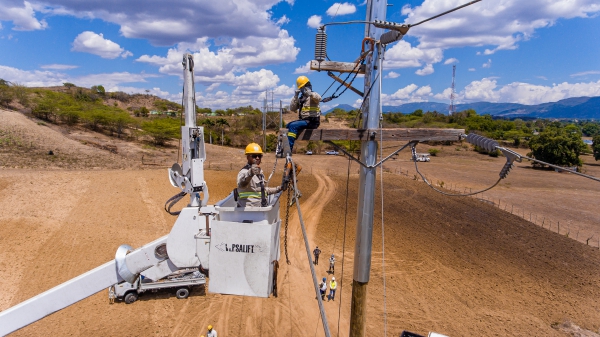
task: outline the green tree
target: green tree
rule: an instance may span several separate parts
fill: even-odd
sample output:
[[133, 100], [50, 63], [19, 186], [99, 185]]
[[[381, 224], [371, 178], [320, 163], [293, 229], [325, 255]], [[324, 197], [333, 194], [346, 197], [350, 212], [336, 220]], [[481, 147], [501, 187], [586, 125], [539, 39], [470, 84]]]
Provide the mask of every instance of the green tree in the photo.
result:
[[69, 82], [65, 82], [64, 84], [63, 82], [63, 86], [64, 86], [70, 89], [76, 86], [75, 85], [75, 84]]
[[51, 121], [51, 118], [55, 117], [59, 111], [58, 106], [58, 101], [56, 93], [49, 93], [38, 99], [33, 109], [32, 110], [32, 114], [36, 117], [47, 121]]
[[95, 85], [97, 86], [92, 86], [91, 89], [93, 92], [98, 94], [102, 96], [106, 95], [105, 94], [105, 88], [101, 85]]
[[596, 134], [593, 138], [593, 142], [592, 147], [594, 158], [596, 161], [600, 160], [600, 134]]
[[142, 123], [142, 130], [153, 139], [153, 142], [157, 145], [163, 145], [169, 140], [177, 138], [180, 136], [180, 129], [181, 125], [179, 120], [170, 118], [160, 118], [156, 119]]
[[227, 120], [223, 118], [219, 118], [215, 121], [215, 125], [220, 127], [221, 131], [221, 145], [224, 145], [224, 127], [227, 126], [229, 127], [230, 126]]
[[582, 134], [578, 127], [574, 125], [568, 125], [563, 128], [559, 122], [554, 122], [537, 135], [533, 136], [529, 142], [529, 146], [532, 151], [530, 155], [539, 160], [547, 162], [551, 164], [562, 166], [581, 166], [582, 162], [579, 156], [586, 148], [581, 138]]
[[3, 106], [8, 107], [13, 98], [13, 93], [10, 87], [10, 82], [6, 81], [7, 80], [0, 79], [0, 106]]

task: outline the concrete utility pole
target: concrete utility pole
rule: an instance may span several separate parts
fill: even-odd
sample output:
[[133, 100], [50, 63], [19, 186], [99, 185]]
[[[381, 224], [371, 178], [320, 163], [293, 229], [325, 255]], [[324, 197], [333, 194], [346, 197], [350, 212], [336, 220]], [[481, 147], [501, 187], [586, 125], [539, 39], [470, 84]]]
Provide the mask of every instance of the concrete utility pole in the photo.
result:
[[[361, 337], [365, 335], [367, 286], [370, 278], [375, 188], [376, 182], [376, 169], [360, 167], [359, 197], [354, 260], [350, 330], [349, 337]], [[363, 116], [363, 129], [379, 129], [381, 110], [380, 96], [381, 92], [381, 68], [383, 47], [377, 43], [373, 52], [368, 56], [366, 61], [364, 93], [363, 99], [366, 101], [361, 112]], [[372, 165], [376, 164], [378, 143], [376, 139], [377, 135], [369, 135], [370, 139], [361, 143], [361, 161], [367, 165]], [[368, 0], [366, 21], [386, 20], [387, 0]], [[384, 30], [366, 23], [365, 37], [378, 41]]]

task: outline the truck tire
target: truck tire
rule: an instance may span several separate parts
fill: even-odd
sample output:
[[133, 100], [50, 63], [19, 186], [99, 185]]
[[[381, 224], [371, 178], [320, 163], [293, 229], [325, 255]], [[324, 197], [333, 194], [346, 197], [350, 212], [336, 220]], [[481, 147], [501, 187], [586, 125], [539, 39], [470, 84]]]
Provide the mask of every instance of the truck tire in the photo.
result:
[[130, 304], [134, 302], [138, 299], [138, 294], [134, 292], [130, 292], [125, 295], [124, 300], [126, 304]]
[[189, 295], [189, 289], [187, 288], [179, 288], [176, 292], [176, 297], [179, 299], [186, 299]]

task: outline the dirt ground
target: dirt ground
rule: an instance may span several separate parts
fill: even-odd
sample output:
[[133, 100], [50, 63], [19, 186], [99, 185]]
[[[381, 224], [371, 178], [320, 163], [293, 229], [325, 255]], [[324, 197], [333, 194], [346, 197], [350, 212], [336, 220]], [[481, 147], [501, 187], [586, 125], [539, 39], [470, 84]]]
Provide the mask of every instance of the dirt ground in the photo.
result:
[[[446, 197], [435, 192], [414, 177], [414, 167], [405, 151], [383, 167], [383, 208], [384, 242], [379, 181], [376, 193], [371, 280], [368, 286], [367, 336], [398, 336], [403, 329], [426, 335], [429, 330], [451, 336], [595, 336], [600, 328], [600, 273], [600, 252], [596, 245], [581, 243], [584, 231], [600, 233], [598, 213], [593, 197], [598, 195], [599, 184], [570, 174], [533, 170], [521, 163], [493, 190], [475, 198]], [[0, 311], [5, 309], [114, 258], [117, 247], [124, 243], [137, 247], [168, 233], [176, 218], [162, 211], [164, 201], [178, 192], [168, 182], [166, 165], [129, 167], [125, 157], [77, 142], [72, 153], [105, 154], [106, 167], [99, 161], [86, 164], [99, 169], [38, 168], [34, 166], [0, 169], [0, 268]], [[277, 298], [263, 299], [195, 292], [187, 300], [179, 300], [171, 293], [145, 294], [132, 305], [108, 303], [107, 292], [101, 292], [16, 332], [14, 336], [106, 336], [200, 336], [211, 323], [221, 336], [286, 336], [323, 335], [297, 213], [292, 209], [289, 228], [288, 251], [291, 264], [287, 266], [282, 246]], [[347, 181], [348, 160], [341, 156], [299, 156], [294, 158], [304, 166], [300, 181], [302, 192], [301, 206], [311, 248], [318, 244], [323, 252], [316, 276], [328, 276], [326, 258], [333, 252], [337, 258], [335, 275], [340, 287], [335, 301], [324, 303], [332, 335], [348, 335], [354, 243], [358, 194], [358, 164], [352, 163]], [[455, 147], [444, 147], [440, 155], [418, 167], [435, 183], [441, 182], [455, 190], [474, 189], [493, 184], [504, 159], [478, 155], [471, 151], [456, 151]], [[207, 145], [208, 160], [213, 162], [206, 174], [212, 204], [227, 195], [235, 184], [235, 172], [244, 162], [239, 150]], [[555, 228], [544, 228], [505, 210], [504, 204], [516, 205], [561, 222], [560, 236]], [[70, 144], [68, 136], [46, 132], [59, 144]], [[270, 172], [274, 159], [265, 157], [264, 171]], [[586, 165], [587, 174], [598, 175], [596, 166]], [[48, 127], [34, 124], [23, 124], [26, 130]], [[426, 152], [427, 146], [421, 145], [418, 152]], [[576, 230], [582, 231], [577, 241], [574, 236]]]

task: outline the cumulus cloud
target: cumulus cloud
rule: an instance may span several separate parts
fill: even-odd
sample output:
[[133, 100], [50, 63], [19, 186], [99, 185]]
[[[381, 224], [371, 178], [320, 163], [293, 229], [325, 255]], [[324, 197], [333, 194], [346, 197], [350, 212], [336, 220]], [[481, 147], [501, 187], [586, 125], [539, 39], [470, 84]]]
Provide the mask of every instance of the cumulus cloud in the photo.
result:
[[326, 14], [329, 16], [336, 16], [343, 15], [352, 14], [356, 12], [356, 8], [354, 4], [351, 4], [346, 2], [344, 3], [335, 3], [327, 10]]
[[388, 78], [392, 79], [397, 78], [401, 76], [400, 74], [393, 71], [391, 71], [383, 78]]
[[415, 74], [422, 76], [424, 76], [432, 74], [434, 72], [433, 65], [431, 64], [427, 64], [425, 67], [416, 71]]
[[296, 61], [295, 60], [300, 49], [294, 46], [295, 41], [286, 30], [280, 30], [278, 39], [253, 37], [242, 39], [234, 38], [226, 45], [216, 50], [212, 50], [208, 38], [201, 38], [192, 43], [180, 43], [174, 48], [169, 49], [166, 56], [148, 55], [141, 55], [136, 61], [159, 66], [159, 72], [171, 75], [182, 76], [181, 67], [181, 60], [185, 52], [190, 52], [194, 55], [195, 71], [199, 78], [209, 79], [213, 77], [217, 81], [231, 81], [230, 73], [234, 71], [241, 71], [250, 67], [258, 67], [272, 64]]
[[[264, 91], [253, 91], [235, 90], [230, 93], [224, 91], [197, 93], [196, 98], [199, 105], [206, 106], [216, 109], [222, 109], [229, 108], [233, 106], [246, 106], [251, 105], [255, 107], [259, 107], [263, 105], [264, 99]], [[283, 100], [285, 105], [289, 104], [289, 101], [294, 93], [294, 88], [284, 85], [279, 85], [273, 89], [275, 101]]]
[[42, 30], [48, 27], [45, 20], [38, 20], [35, 16], [35, 10], [31, 3], [27, 1], [19, 2], [16, 1], [12, 2], [6, 2], [2, 1], [0, 4], [0, 21], [12, 21], [14, 26], [13, 29], [23, 31]]
[[459, 63], [458, 59], [454, 58], [451, 58], [447, 59], [444, 63], [444, 65], [455, 64]]
[[310, 67], [310, 61], [307, 62], [307, 63], [295, 69], [294, 74], [304, 74], [314, 72], [314, 70], [311, 70]]
[[73, 42], [71, 51], [83, 52], [97, 55], [103, 58], [112, 59], [116, 58], [120, 56], [124, 58], [133, 54], [123, 48], [122, 48], [116, 43], [110, 40], [104, 38], [102, 33], [98, 34], [90, 31], [84, 31], [77, 36]]
[[55, 86], [61, 86], [66, 82], [70, 82], [82, 87], [90, 87], [94, 85], [102, 84], [105, 88], [109, 88], [117, 86], [121, 83], [145, 83], [147, 78], [156, 77], [159, 75], [143, 74], [138, 74], [126, 72], [106, 73], [94, 74], [82, 76], [70, 76], [59, 72], [47, 71], [36, 71], [23, 70], [11, 67], [0, 65], [0, 77], [10, 82], [17, 82], [30, 87]]
[[39, 67], [43, 69], [60, 70], [68, 70], [77, 68], [80, 67], [75, 65], [57, 64], [50, 64], [46, 65], [42, 65]]
[[[485, 50], [482, 54], [489, 55], [499, 50], [508, 50], [517, 48], [519, 41], [530, 39], [536, 30], [554, 25], [559, 18], [585, 18], [592, 17], [600, 11], [600, 3], [596, 0], [551, 1], [543, 0], [505, 0], [503, 1], [482, 1], [448, 15], [429, 22], [414, 30], [411, 34], [419, 38], [421, 48], [439, 48], [446, 49], [452, 47], [477, 46], [494, 46]], [[406, 23], [414, 23], [465, 3], [461, 0], [449, 0], [445, 1], [425, 0], [421, 5], [413, 7], [407, 5], [402, 8], [402, 14], [407, 15]]]
[[420, 67], [424, 64], [432, 64], [440, 62], [443, 58], [443, 54], [442, 50], [438, 48], [428, 49], [424, 49], [417, 47], [412, 47], [408, 41], [401, 40], [386, 52], [384, 64], [386, 68], [397, 68], [416, 67]]
[[204, 0], [181, 2], [175, 5], [171, 2], [151, 0], [133, 0], [125, 2], [118, 0], [53, 0], [51, 5], [44, 7], [45, 12], [52, 15], [68, 15], [99, 19], [119, 25], [121, 34], [127, 38], [136, 38], [149, 40], [153, 45], [164, 46], [171, 46], [182, 41], [193, 42], [199, 37], [217, 38], [223, 36], [227, 36], [240, 39], [251, 37], [268, 37], [277, 38], [279, 31], [278, 20], [281, 25], [281, 19], [272, 18], [271, 8], [281, 0], [226, 0], [222, 1]]
[[474, 68], [469, 68], [468, 71], [469, 71], [473, 72], [477, 70]]
[[382, 105], [398, 105], [413, 102], [419, 102], [428, 101], [429, 98], [433, 96], [431, 87], [429, 85], [420, 87], [415, 84], [410, 84], [403, 88], [399, 89], [393, 94], [381, 94]]
[[307, 24], [310, 28], [318, 28], [323, 24], [321, 23], [322, 17], [318, 15], [313, 15], [308, 19]]
[[481, 66], [484, 68], [491, 68], [492, 60], [490, 59], [488, 59], [488, 61]]
[[496, 80], [488, 78], [484, 78], [481, 80], [472, 82], [462, 91], [458, 95], [462, 100], [470, 102], [482, 101], [495, 102], [508, 102], [532, 105], [549, 102], [553, 102], [572, 97], [589, 96], [600, 96], [600, 81], [594, 82], [589, 82], [571, 83], [565, 82], [548, 86], [536, 85], [520, 82], [515, 82], [499, 87]]
[[290, 22], [290, 19], [285, 16], [287, 15], [283, 15], [280, 19], [276, 21], [276, 24], [279, 26], [281, 26]]

